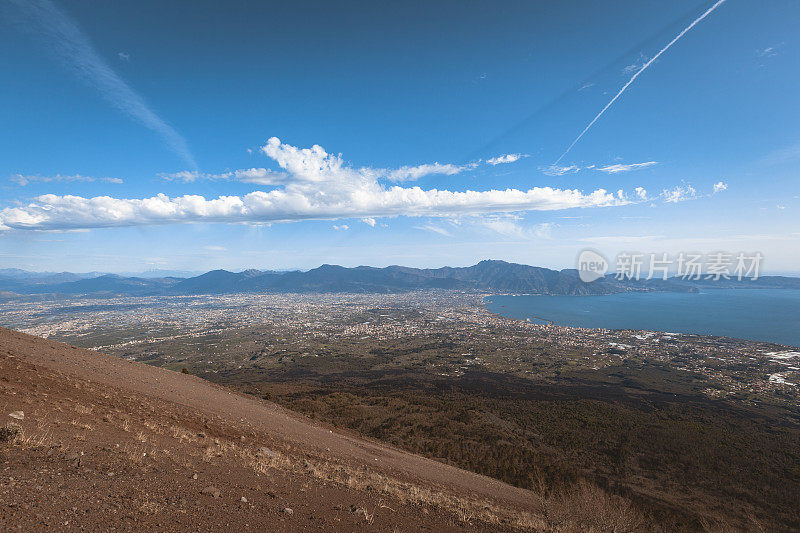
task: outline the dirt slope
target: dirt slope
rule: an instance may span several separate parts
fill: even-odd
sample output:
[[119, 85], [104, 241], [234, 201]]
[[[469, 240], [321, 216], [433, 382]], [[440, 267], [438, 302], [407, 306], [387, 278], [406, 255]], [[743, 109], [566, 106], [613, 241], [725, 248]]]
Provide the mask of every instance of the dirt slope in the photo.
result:
[[[546, 527], [541, 499], [531, 492], [408, 453], [319, 424], [267, 402], [224, 389], [195, 377], [112, 357], [0, 328], [0, 424], [17, 423], [23, 431], [13, 444], [0, 444], [0, 529], [35, 530], [53, 528], [66, 530], [129, 529], [182, 530], [345, 530], [503, 530]], [[25, 413], [22, 421], [7, 416], [16, 410]]]

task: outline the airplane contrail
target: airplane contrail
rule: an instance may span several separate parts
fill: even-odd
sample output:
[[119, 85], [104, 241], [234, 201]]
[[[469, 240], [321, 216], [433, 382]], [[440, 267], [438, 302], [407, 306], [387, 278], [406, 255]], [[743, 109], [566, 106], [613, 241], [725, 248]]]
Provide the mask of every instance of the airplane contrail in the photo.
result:
[[645, 70], [667, 50], [696, 25], [704, 19], [727, 0], [719, 0], [684, 29], [671, 41], [641, 67], [609, 102], [593, 119], [576, 138], [555, 162], [554, 165], [557, 165], [597, 121], [614, 103], [636, 79], [641, 73]]
[[130, 86], [104, 61], [76, 22], [49, 0], [10, 0], [18, 9], [18, 14], [23, 16], [24, 27], [41, 35], [49, 52], [55, 55], [85, 83], [97, 89], [101, 96], [118, 109], [160, 136], [169, 148], [193, 168], [197, 167], [195, 160], [186, 140], [151, 108], [141, 95]]

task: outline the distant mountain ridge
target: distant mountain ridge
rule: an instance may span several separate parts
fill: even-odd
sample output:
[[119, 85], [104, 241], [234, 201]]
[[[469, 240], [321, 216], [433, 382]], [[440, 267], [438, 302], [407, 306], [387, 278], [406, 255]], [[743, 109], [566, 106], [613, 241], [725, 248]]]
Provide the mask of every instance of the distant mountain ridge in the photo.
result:
[[312, 270], [286, 272], [251, 270], [239, 272], [215, 270], [189, 278], [169, 277], [152, 278], [119, 276], [114, 274], [96, 275], [61, 273], [36, 274], [13, 270], [0, 271], [0, 292], [24, 294], [105, 294], [137, 296], [152, 295], [190, 295], [201, 294], [339, 292], [392, 293], [431, 289], [445, 289], [497, 293], [566, 295], [596, 295], [638, 291], [693, 292], [706, 288], [752, 287], [757, 288], [787, 288], [800, 289], [800, 278], [780, 276], [766, 276], [754, 281], [722, 280], [718, 281], [700, 280], [694, 281], [677, 278], [645, 280], [618, 280], [610, 275], [590, 283], [581, 282], [575, 269], [556, 270], [496, 260], [484, 260], [473, 266], [424, 269], [400, 266], [378, 267], [361, 266], [352, 268], [326, 264]]

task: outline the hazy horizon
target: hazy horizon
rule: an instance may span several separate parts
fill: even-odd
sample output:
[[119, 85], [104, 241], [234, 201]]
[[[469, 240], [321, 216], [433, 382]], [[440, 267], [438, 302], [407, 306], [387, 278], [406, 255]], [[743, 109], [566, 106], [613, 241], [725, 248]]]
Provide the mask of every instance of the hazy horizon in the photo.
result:
[[[109, 274], [134, 277], [140, 275], [167, 273], [173, 273], [176, 277], [179, 272], [187, 277], [198, 276], [214, 270], [226, 270], [236, 273], [252, 270], [282, 272], [303, 271], [303, 272], [315, 269], [327, 264], [349, 268], [363, 267], [382, 268], [393, 266], [399, 266], [412, 268], [433, 269], [450, 267], [459, 268], [473, 266], [481, 261], [505, 261], [503, 259], [487, 258], [474, 263], [464, 264], [445, 264], [430, 266], [418, 266], [392, 263], [382, 264], [358, 264], [346, 265], [331, 263], [320, 263], [310, 267], [276, 268], [254, 266], [242, 268], [211, 268], [207, 270], [191, 270], [156, 268], [145, 270], [129, 270], [107, 271], [100, 270], [82, 271], [72, 269], [54, 270], [35, 270], [17, 269], [36, 274], [58, 274], [62, 273], [83, 274]], [[765, 270], [760, 273], [761, 276], [777, 276], [800, 277], [800, 271], [775, 271]], [[534, 264], [518, 263], [534, 267], [540, 267], [558, 271], [577, 268], [575, 265], [559, 267], [552, 267]], [[675, 271], [671, 271], [670, 276], [675, 275]], [[14, 269], [14, 267], [9, 268], [5, 267], [1, 269]], [[506, 261], [510, 263], [516, 263], [513, 261]]]

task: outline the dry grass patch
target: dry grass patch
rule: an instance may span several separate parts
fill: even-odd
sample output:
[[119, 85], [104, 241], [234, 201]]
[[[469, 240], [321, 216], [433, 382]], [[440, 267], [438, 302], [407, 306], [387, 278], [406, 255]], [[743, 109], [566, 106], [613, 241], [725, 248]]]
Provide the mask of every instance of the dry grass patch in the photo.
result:
[[76, 404], [74, 407], [74, 411], [79, 414], [87, 415], [92, 413], [94, 408], [90, 406], [88, 407], [81, 404]]

